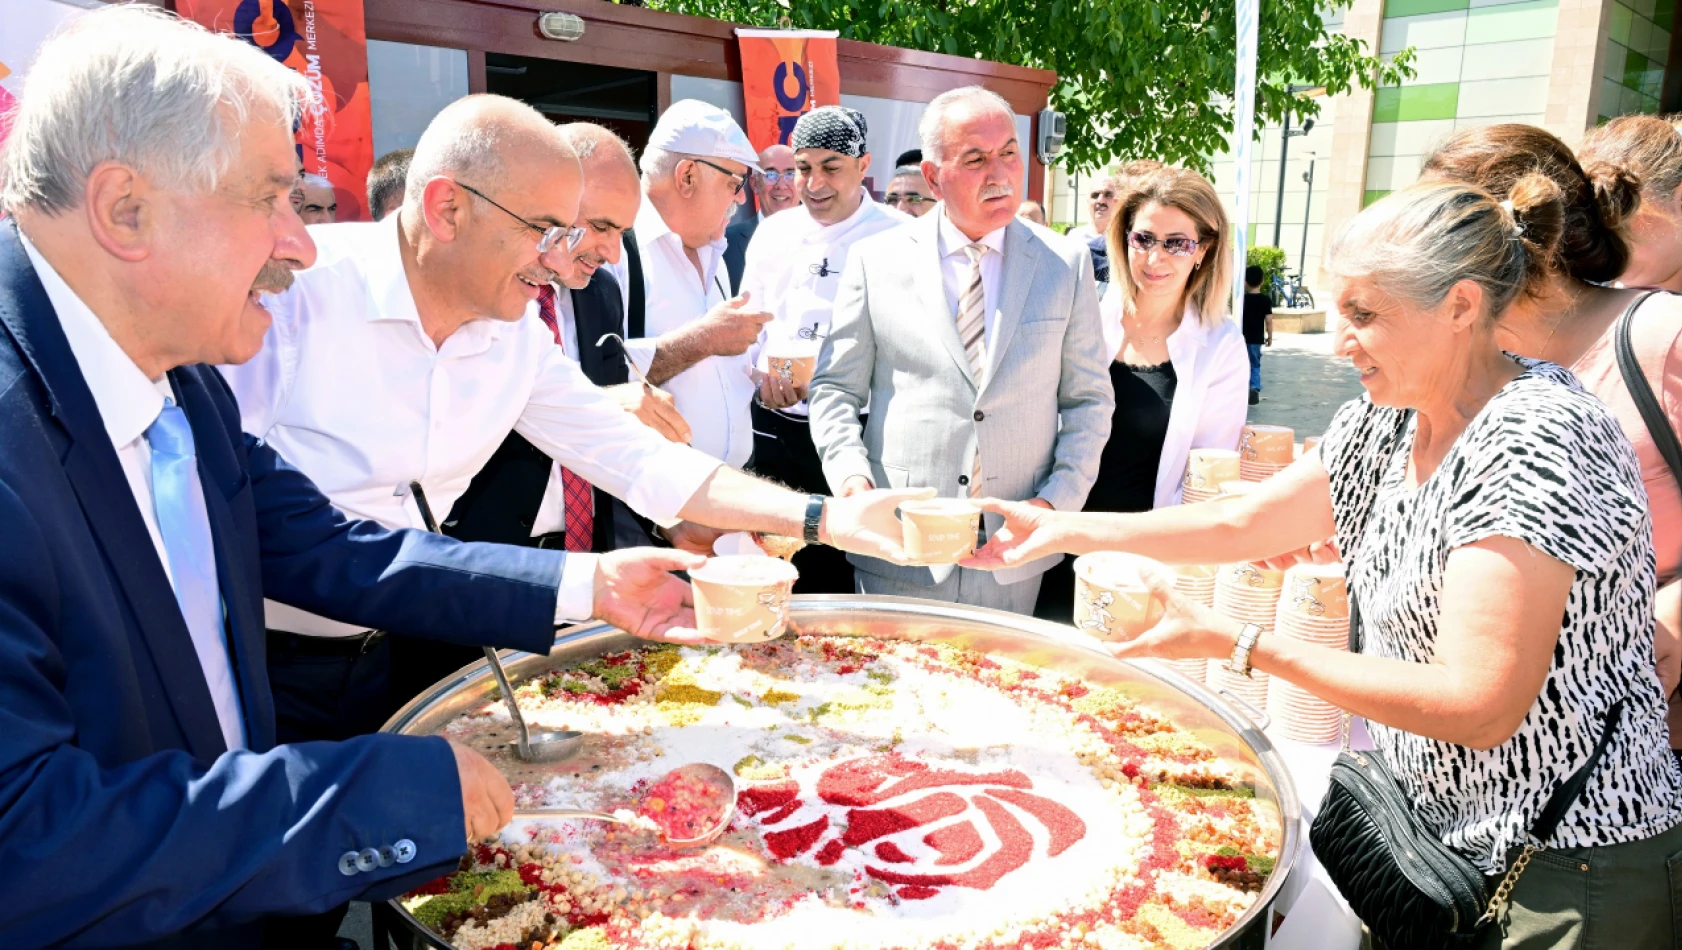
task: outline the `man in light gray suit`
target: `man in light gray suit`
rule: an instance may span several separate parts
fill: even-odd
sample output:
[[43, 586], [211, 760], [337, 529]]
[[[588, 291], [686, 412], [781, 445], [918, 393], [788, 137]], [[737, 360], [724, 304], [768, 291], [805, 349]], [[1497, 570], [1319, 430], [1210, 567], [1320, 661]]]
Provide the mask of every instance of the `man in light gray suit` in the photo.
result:
[[[944, 93], [931, 102], [920, 123], [924, 175], [941, 203], [933, 213], [855, 245], [847, 264], [810, 392], [811, 428], [829, 482], [845, 495], [875, 487], [933, 487], [941, 496], [1022, 499], [1061, 510], [1081, 510], [1109, 435], [1114, 403], [1089, 254], [1084, 247], [1015, 219], [1024, 162], [1012, 112], [1004, 99], [977, 86]], [[929, 568], [851, 556], [860, 593], [904, 595], [1031, 613], [1049, 558], [994, 573], [947, 566]], [[859, 417], [868, 405], [868, 425]]]

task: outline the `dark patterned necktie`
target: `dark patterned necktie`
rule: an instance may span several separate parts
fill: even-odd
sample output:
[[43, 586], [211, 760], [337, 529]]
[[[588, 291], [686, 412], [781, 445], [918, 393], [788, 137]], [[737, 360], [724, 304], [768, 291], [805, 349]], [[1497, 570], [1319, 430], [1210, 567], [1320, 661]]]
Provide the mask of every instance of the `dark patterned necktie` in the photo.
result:
[[[565, 549], [570, 552], [589, 552], [592, 547], [594, 520], [593, 494], [591, 483], [562, 464], [561, 469], [566, 528], [564, 541]], [[540, 317], [552, 333], [556, 344], [565, 348], [554, 305], [555, 293], [552, 285], [541, 288], [538, 300]]]

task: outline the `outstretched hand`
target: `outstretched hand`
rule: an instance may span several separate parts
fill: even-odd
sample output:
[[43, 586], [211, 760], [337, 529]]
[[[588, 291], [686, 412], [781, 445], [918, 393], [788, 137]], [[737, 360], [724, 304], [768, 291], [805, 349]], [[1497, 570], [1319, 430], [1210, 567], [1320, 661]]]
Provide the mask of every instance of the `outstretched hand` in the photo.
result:
[[822, 542], [848, 552], [902, 564], [910, 560], [903, 547], [903, 528], [895, 513], [899, 505], [906, 501], [931, 499], [936, 493], [934, 488], [871, 490], [829, 500], [824, 518]]
[[706, 642], [696, 630], [691, 586], [673, 575], [672, 571], [693, 570], [705, 564], [706, 557], [690, 552], [643, 547], [624, 549], [601, 555], [597, 563], [592, 615], [640, 638], [687, 644]]
[[1145, 582], [1153, 597], [1164, 605], [1164, 614], [1157, 624], [1130, 640], [1107, 642], [1106, 647], [1117, 658], [1216, 659], [1228, 657], [1237, 641], [1238, 627], [1234, 622], [1176, 590], [1171, 579], [1159, 571], [1142, 571]]
[[1041, 503], [1004, 501], [996, 499], [981, 499], [976, 502], [983, 510], [1004, 516], [1004, 524], [972, 557], [961, 562], [961, 566], [974, 569], [996, 570], [1017, 566], [1045, 556], [1070, 552], [1066, 545], [1071, 536], [1058, 513]]

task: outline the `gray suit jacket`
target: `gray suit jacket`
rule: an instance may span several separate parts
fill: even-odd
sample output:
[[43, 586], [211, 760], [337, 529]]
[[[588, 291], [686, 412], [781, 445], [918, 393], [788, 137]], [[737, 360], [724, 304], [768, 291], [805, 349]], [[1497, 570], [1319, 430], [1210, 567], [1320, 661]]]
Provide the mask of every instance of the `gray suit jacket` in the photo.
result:
[[[955, 312], [944, 291], [939, 258], [938, 225], [943, 212], [939, 209], [917, 220], [859, 243], [850, 254], [834, 305], [831, 333], [823, 343], [810, 395], [811, 426], [829, 484], [838, 492], [850, 475], [865, 475], [878, 487], [935, 487], [941, 496], [966, 497], [974, 453], [981, 452], [984, 495], [1017, 500], [1041, 497], [1060, 510], [1080, 510], [1093, 483], [1110, 429], [1114, 404], [1089, 252], [1080, 243], [1058, 241], [1014, 219], [1005, 232], [998, 304], [984, 382], [978, 387], [957, 332]], [[953, 568], [899, 566], [881, 560], [850, 556], [858, 570], [929, 587], [949, 577]], [[998, 573], [999, 583], [1015, 583], [1047, 570], [1057, 559], [1048, 558]], [[869, 404], [868, 425], [860, 425], [860, 413]]]

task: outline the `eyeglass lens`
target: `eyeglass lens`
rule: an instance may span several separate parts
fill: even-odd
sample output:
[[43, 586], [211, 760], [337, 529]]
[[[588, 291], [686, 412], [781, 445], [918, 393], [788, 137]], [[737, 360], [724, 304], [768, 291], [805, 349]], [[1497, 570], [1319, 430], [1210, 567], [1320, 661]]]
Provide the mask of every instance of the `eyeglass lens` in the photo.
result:
[[1159, 238], [1153, 234], [1135, 231], [1128, 234], [1128, 243], [1131, 248], [1141, 253], [1147, 253], [1160, 243], [1167, 253], [1174, 256], [1187, 256], [1193, 253], [1199, 245], [1198, 241], [1185, 237]]

